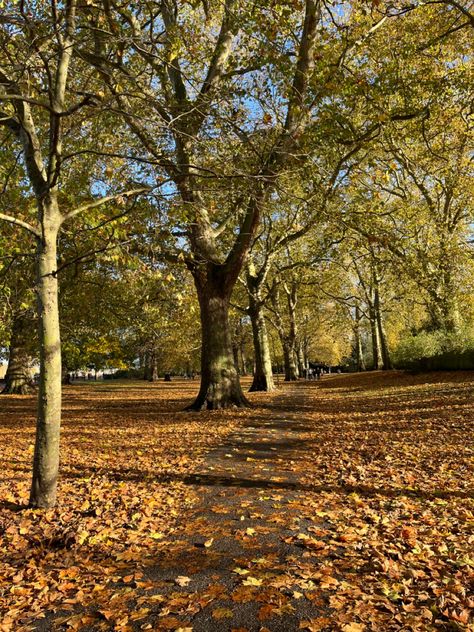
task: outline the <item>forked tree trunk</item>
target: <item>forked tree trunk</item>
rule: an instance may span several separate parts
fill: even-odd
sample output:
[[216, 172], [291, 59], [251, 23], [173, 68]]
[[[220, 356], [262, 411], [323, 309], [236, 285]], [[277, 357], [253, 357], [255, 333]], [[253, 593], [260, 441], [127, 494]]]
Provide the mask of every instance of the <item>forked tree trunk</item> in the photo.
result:
[[54, 506], [56, 499], [59, 462], [59, 447], [61, 412], [61, 353], [58, 302], [58, 285], [56, 273], [57, 265], [57, 226], [45, 224], [44, 237], [40, 240], [37, 269], [37, 287], [39, 320], [40, 376], [35, 450], [34, 454], [32, 486], [30, 496], [30, 506], [47, 508]]
[[213, 274], [206, 274], [204, 279], [194, 276], [200, 307], [202, 338], [201, 365], [201, 382], [199, 394], [188, 410], [216, 409], [251, 406], [242, 391], [238, 373], [235, 365], [232, 347], [232, 338], [228, 315], [231, 289], [227, 288], [224, 280], [217, 278], [211, 278]]
[[27, 351], [28, 326], [24, 316], [16, 316], [13, 321], [10, 346], [9, 349], [9, 358], [8, 365], [5, 377], [5, 386], [1, 394], [19, 394], [24, 395], [30, 393], [32, 389], [30, 369], [31, 358]]
[[255, 370], [252, 384], [249, 390], [250, 392], [263, 391], [270, 392], [275, 390], [275, 386], [273, 378], [272, 365], [268, 335], [266, 327], [265, 319], [261, 305], [250, 296], [249, 309], [249, 314], [251, 319], [254, 349], [255, 355]]

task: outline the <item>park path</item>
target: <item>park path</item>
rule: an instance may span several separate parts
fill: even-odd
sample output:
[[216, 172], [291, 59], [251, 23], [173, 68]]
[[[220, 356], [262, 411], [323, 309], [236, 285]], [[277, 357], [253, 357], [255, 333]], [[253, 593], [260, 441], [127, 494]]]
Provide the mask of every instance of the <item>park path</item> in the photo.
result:
[[222, 445], [212, 450], [186, 482], [194, 487], [201, 500], [186, 517], [186, 523], [175, 532], [176, 540], [147, 571], [147, 576], [156, 586], [158, 592], [167, 594], [167, 603], [160, 604], [161, 610], [153, 629], [173, 629], [173, 617], [177, 615], [181, 629], [192, 628], [192, 632], [223, 632], [227, 630], [286, 632], [299, 629], [302, 621], [309, 620], [320, 614], [317, 607], [305, 594], [304, 588], [312, 586], [301, 543], [295, 536], [303, 537], [310, 524], [302, 515], [297, 470], [298, 455], [304, 448], [303, 434], [307, 428], [303, 420], [289, 419], [287, 414], [278, 411], [268, 415], [254, 415]]

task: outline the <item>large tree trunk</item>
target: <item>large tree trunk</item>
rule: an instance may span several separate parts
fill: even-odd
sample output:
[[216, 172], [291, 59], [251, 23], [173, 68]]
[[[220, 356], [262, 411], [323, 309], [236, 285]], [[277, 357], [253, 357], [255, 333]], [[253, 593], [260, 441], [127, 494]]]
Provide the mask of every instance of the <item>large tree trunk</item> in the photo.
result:
[[195, 401], [189, 408], [191, 410], [214, 409], [251, 406], [242, 391], [238, 372], [235, 365], [232, 347], [232, 339], [228, 316], [231, 288], [226, 287], [225, 279], [220, 279], [218, 274], [207, 273], [202, 280], [197, 272], [194, 277], [199, 300], [201, 315], [202, 344], [201, 359], [201, 383], [199, 393]]
[[249, 304], [249, 314], [251, 319], [254, 349], [255, 355], [255, 370], [252, 384], [249, 391], [253, 392], [258, 391], [263, 391], [270, 392], [276, 389], [273, 378], [272, 365], [268, 335], [263, 310], [261, 304], [253, 299], [252, 295], [250, 295]]
[[61, 354], [58, 300], [58, 285], [56, 273], [57, 265], [57, 231], [59, 220], [56, 214], [56, 222], [49, 226], [46, 220], [44, 234], [39, 246], [37, 276], [40, 358], [40, 377], [36, 437], [33, 467], [33, 475], [30, 499], [30, 506], [45, 508], [55, 506], [59, 463], [59, 447], [61, 412]]
[[24, 316], [16, 316], [13, 321], [10, 345], [9, 350], [9, 360], [5, 378], [6, 384], [1, 394], [19, 394], [23, 395], [32, 392], [30, 370], [31, 358], [28, 353], [27, 349], [28, 325]]

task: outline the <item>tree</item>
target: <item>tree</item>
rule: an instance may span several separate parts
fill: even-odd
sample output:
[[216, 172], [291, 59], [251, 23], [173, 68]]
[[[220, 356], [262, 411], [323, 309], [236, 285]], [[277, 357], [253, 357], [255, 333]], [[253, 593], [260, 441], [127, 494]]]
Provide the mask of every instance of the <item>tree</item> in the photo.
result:
[[[82, 90], [77, 84], [71, 89], [71, 64], [76, 61], [75, 52], [77, 32], [77, 0], [69, 0], [58, 10], [56, 6], [35, 5], [28, 10], [9, 2], [6, 7], [8, 20], [2, 22], [0, 33], [0, 102], [4, 107], [0, 121], [14, 136], [22, 152], [22, 162], [36, 206], [36, 220], [32, 208], [23, 217], [1, 213], [0, 219], [23, 228], [35, 237], [37, 245], [36, 272], [36, 290], [38, 302], [40, 374], [37, 425], [30, 504], [36, 507], [50, 507], [55, 504], [59, 463], [59, 442], [61, 411], [61, 350], [58, 303], [58, 258], [57, 245], [59, 232], [63, 224], [82, 212], [119, 197], [119, 195], [105, 196], [71, 209], [61, 210], [60, 187], [65, 169], [64, 152], [65, 130], [74, 138], [73, 125], [80, 127], [83, 120], [78, 116], [93, 100], [88, 90]], [[121, 198], [143, 191], [142, 187], [121, 193]], [[82, 76], [80, 65], [75, 65], [74, 80]], [[86, 97], [76, 97], [85, 91]]]
[[[268, 12], [269, 25], [264, 25], [254, 7], [244, 8], [235, 0], [229, 0], [211, 18], [198, 9], [191, 10], [187, 4], [168, 1], [150, 6], [151, 12], [120, 9], [95, 16], [108, 24], [113, 32], [127, 34], [118, 42], [105, 42], [101, 35], [98, 45], [101, 55], [87, 51], [82, 54], [96, 64], [125, 120], [158, 170], [172, 181], [181, 203], [183, 233], [190, 245], [183, 257], [194, 278], [201, 311], [202, 339], [201, 388], [193, 409], [247, 405], [233, 360], [228, 314], [230, 297], [258, 227], [263, 204], [275, 186], [278, 175], [292, 164], [303, 133], [308, 125], [311, 107], [310, 82], [314, 68], [317, 34], [321, 8], [319, 0], [306, 0], [303, 17], [298, 11], [293, 18], [287, 8]], [[222, 165], [231, 157], [230, 151], [252, 157], [242, 186], [236, 181], [228, 196], [223, 194], [229, 182]], [[259, 56], [264, 50], [255, 44], [253, 33], [255, 29], [267, 38], [271, 33], [294, 50], [294, 63], [285, 52], [276, 49]], [[261, 105], [269, 94], [269, 68], [276, 72], [274, 85], [279, 92], [280, 105], [273, 128], [266, 130], [274, 118], [268, 112], [261, 113]], [[137, 113], [141, 111], [144, 96], [150, 105], [147, 127], [137, 123]], [[249, 87], [254, 85], [257, 97], [255, 105], [248, 102]], [[213, 191], [206, 193], [216, 168], [220, 171]], [[263, 151], [254, 151], [259, 137], [264, 142]], [[123, 49], [125, 41], [131, 42], [126, 56]], [[134, 101], [127, 83], [140, 102]], [[281, 106], [283, 97], [287, 102], [283, 112]], [[217, 207], [218, 198], [224, 202]]]

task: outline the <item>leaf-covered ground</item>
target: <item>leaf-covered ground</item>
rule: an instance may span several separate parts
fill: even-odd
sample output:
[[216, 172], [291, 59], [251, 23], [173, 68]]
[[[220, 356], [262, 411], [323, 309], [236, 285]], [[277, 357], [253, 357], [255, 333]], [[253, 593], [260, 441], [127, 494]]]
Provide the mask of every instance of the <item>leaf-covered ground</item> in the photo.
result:
[[197, 383], [145, 384], [102, 384], [66, 387], [59, 508], [48, 512], [26, 510], [34, 429], [34, 400], [28, 397], [0, 398], [0, 630], [106, 630], [240, 631], [340, 630], [344, 632], [407, 630], [473, 630], [474, 590], [474, 396], [474, 376], [468, 372], [423, 376], [369, 373], [287, 385], [275, 394], [255, 394], [253, 410], [194, 414], [179, 411], [197, 388]]

